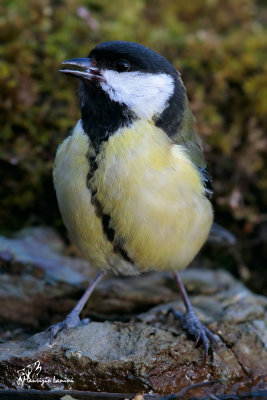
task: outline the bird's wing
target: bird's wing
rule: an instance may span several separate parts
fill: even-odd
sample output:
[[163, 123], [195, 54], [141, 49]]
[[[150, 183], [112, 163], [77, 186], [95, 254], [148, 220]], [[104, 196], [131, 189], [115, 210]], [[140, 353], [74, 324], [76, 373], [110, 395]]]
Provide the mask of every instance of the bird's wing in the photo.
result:
[[187, 100], [186, 101], [185, 110], [184, 114], [179, 131], [177, 134], [171, 137], [172, 141], [176, 144], [182, 145], [186, 149], [191, 160], [198, 169], [202, 177], [207, 197], [211, 198], [213, 193], [212, 183], [212, 179], [211, 175], [208, 170], [207, 165], [205, 158], [201, 141], [199, 137], [194, 128], [194, 117], [192, 113]]

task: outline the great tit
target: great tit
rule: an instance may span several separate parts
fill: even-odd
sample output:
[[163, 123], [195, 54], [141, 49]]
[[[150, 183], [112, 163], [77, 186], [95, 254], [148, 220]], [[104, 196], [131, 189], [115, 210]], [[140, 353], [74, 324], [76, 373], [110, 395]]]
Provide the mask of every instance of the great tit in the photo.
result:
[[173, 311], [191, 335], [202, 341], [207, 355], [210, 341], [217, 341], [216, 336], [199, 322], [190, 302], [178, 272], [188, 266], [207, 239], [213, 220], [213, 211], [209, 199], [212, 193], [211, 180], [204, 157], [200, 140], [194, 129], [194, 121], [180, 73], [165, 58], [143, 45], [122, 41], [110, 41], [97, 45], [86, 58], [77, 58], [62, 62], [70, 69], [62, 69], [63, 73], [79, 78], [79, 90], [81, 117], [70, 134], [58, 148], [53, 173], [54, 185], [63, 220], [71, 238], [88, 260], [100, 271], [81, 299], [65, 320], [49, 328], [52, 338], [64, 327], [76, 327], [80, 322], [80, 313], [96, 285], [107, 270], [124, 275], [135, 275], [148, 270], [173, 271], [186, 308], [186, 313], [184, 317], [177, 311]]

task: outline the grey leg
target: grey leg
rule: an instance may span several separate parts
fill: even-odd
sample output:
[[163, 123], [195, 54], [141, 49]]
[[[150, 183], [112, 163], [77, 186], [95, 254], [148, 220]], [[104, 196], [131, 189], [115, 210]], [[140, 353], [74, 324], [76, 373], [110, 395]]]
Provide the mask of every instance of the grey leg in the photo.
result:
[[181, 324], [183, 329], [187, 330], [188, 333], [196, 339], [196, 344], [201, 340], [203, 344], [205, 352], [205, 357], [207, 356], [209, 348], [209, 342], [219, 343], [217, 337], [203, 325], [200, 322], [197, 317], [190, 301], [188, 295], [178, 272], [176, 270], [174, 273], [175, 278], [184, 303], [186, 308], [186, 314], [182, 315], [178, 310], [172, 310], [175, 317], [179, 320]]
[[85, 305], [92, 293], [96, 286], [104, 276], [105, 272], [99, 272], [93, 280], [81, 298], [70, 313], [67, 316], [64, 320], [56, 324], [49, 327], [45, 332], [50, 332], [50, 339], [52, 342], [60, 330], [72, 328], [76, 327], [82, 323], [88, 322], [88, 319], [81, 321], [80, 318], [80, 314]]

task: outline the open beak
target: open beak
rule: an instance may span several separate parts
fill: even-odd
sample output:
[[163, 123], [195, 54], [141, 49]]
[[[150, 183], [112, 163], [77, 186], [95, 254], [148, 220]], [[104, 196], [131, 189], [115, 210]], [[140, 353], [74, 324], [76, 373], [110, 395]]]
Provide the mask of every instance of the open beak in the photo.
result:
[[89, 58], [77, 58], [68, 60], [62, 62], [62, 64], [67, 65], [75, 66], [81, 68], [80, 70], [78, 69], [67, 69], [59, 70], [59, 72], [61, 72], [72, 75], [76, 77], [88, 80], [95, 78], [101, 79], [100, 71], [99, 68], [92, 66], [91, 59]]

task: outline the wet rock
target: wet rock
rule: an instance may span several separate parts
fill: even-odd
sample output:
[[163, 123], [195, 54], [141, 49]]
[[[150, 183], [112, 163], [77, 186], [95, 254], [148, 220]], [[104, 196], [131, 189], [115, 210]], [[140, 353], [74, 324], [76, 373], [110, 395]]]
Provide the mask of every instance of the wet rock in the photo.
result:
[[48, 228], [35, 228], [24, 230], [16, 234], [14, 238], [7, 238], [0, 235], [0, 251], [1, 267], [4, 272], [16, 275], [22, 275], [23, 273], [34, 276], [39, 278], [46, 274], [46, 279], [64, 282], [70, 284], [81, 284], [85, 279], [81, 272], [81, 270], [88, 266], [88, 262], [65, 256], [59, 252], [64, 250], [63, 244], [58, 235], [52, 230]]
[[[169, 311], [171, 306], [183, 312], [183, 306], [180, 300], [155, 307], [145, 313], [141, 313], [129, 322], [92, 322], [71, 330], [67, 333], [61, 332], [51, 345], [48, 334], [40, 333], [22, 342], [5, 343], [0, 346], [0, 384], [13, 388], [18, 387], [18, 371], [39, 361], [40, 365], [39, 377], [46, 378], [45, 384], [24, 382], [24, 388], [41, 389], [65, 389], [132, 393], [143, 391], [153, 391], [166, 394], [179, 392], [190, 385], [206, 382], [205, 387], [199, 386], [199, 394], [228, 392], [232, 387], [249, 387], [263, 382], [267, 367], [266, 338], [263, 334], [266, 322], [266, 303], [263, 297], [254, 295], [247, 289], [228, 274], [220, 271], [214, 272], [202, 270], [201, 280], [209, 281], [202, 294], [199, 286], [196, 294], [191, 297], [196, 311], [202, 322], [206, 323], [211, 330], [219, 335], [220, 343], [212, 349], [211, 353], [205, 362], [202, 345], [196, 348]], [[198, 271], [190, 270], [188, 274], [184, 274], [186, 283], [192, 282], [192, 288], [197, 284]], [[212, 290], [211, 273], [216, 289]], [[62, 381], [53, 384], [52, 377]]]
[[[86, 261], [80, 258], [69, 257], [62, 253], [65, 248], [61, 239], [54, 231], [48, 228], [29, 228], [18, 233], [12, 238], [6, 238], [0, 235], [0, 324], [5, 330], [0, 335], [3, 339], [10, 339], [10, 335], [6, 335], [10, 328], [13, 332], [22, 326], [36, 331], [62, 319], [73, 307], [97, 271]], [[84, 312], [85, 315], [104, 320], [118, 318], [128, 320], [137, 313], [148, 309], [163, 302], [174, 300], [178, 296], [176, 288], [172, 281], [170, 274], [153, 274], [145, 275], [141, 278], [127, 278], [110, 276], [98, 286]]]
[[[95, 269], [83, 258], [66, 256], [66, 248], [60, 236], [50, 228], [42, 227], [24, 229], [16, 234], [11, 238], [0, 236], [0, 302], [2, 306], [0, 310], [0, 324], [5, 324], [5, 332], [11, 327], [13, 331], [23, 326], [36, 331], [62, 319], [75, 304], [89, 283], [96, 273]], [[133, 316], [154, 306], [162, 303], [172, 301], [178, 298], [177, 288], [171, 274], [166, 272], [161, 274], [154, 273], [135, 278], [128, 278], [109, 276], [97, 287], [84, 313], [99, 320], [114, 319], [129, 320]], [[226, 283], [218, 281], [212, 271], [209, 276], [203, 279], [201, 271], [193, 276], [189, 271], [188, 291], [198, 292], [201, 282], [201, 292], [215, 292], [217, 286]], [[222, 229], [214, 228], [217, 237], [226, 237], [220, 233]], [[211, 240], [215, 234], [211, 233]], [[221, 240], [225, 245], [225, 238]]]
[[83, 270], [88, 269], [88, 264], [85, 260], [72, 258], [59, 253], [63, 248], [62, 242], [59, 237], [55, 232], [48, 228], [38, 228], [22, 231], [13, 238], [7, 238], [0, 235], [0, 300], [1, 304], [0, 315], [0, 323], [5, 324], [10, 324], [14, 326], [24, 326], [37, 327], [48, 318], [49, 309], [56, 313], [58, 308], [68, 308], [69, 304], [68, 299], [62, 305], [60, 299], [77, 294], [81, 289], [82, 285], [86, 285], [88, 278], [83, 274]]
[[[225, 271], [190, 268], [181, 274], [199, 319], [220, 337], [220, 343], [214, 347], [206, 361], [202, 345], [196, 348], [170, 312], [170, 307], [185, 312], [171, 273], [150, 273], [132, 278], [108, 276], [99, 284], [82, 315], [92, 317], [92, 322], [66, 332], [61, 332], [51, 345], [49, 335], [41, 333], [32, 336], [33, 331], [44, 329], [52, 323], [62, 320], [74, 305], [95, 273], [94, 269], [84, 260], [63, 255], [65, 248], [62, 242], [52, 230], [26, 230], [11, 239], [0, 237], [1, 282], [0, 287], [0, 321], [2, 325], [2, 343], [0, 347], [0, 388], [63, 389], [104, 392], [135, 393], [139, 392], [178, 393], [187, 393], [187, 389], [194, 387], [190, 394], [202, 396], [241, 390], [248, 391], [253, 387], [264, 387], [267, 367], [267, 351], [266, 318], [267, 298], [254, 294]], [[26, 325], [28, 330], [21, 332]]]

